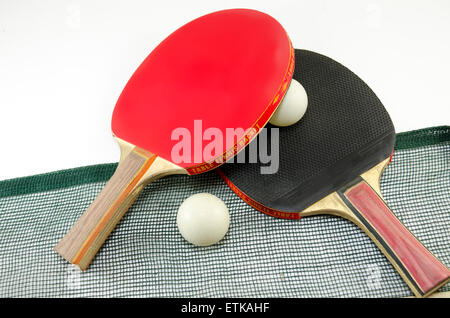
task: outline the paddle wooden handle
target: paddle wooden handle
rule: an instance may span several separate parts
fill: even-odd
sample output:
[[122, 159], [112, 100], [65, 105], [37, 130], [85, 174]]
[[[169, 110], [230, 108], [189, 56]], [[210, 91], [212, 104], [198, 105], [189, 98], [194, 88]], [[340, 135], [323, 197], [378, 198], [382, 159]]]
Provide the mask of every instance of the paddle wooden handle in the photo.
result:
[[128, 209], [143, 189], [143, 185], [139, 183], [152, 164], [156, 157], [154, 154], [145, 151], [135, 147], [120, 163], [111, 179], [107, 183], [100, 193], [70, 230], [59, 242], [53, 249], [68, 261], [78, 266], [80, 269], [85, 270], [101, 246]]
[[372, 238], [412, 290], [416, 296], [424, 297], [430, 294], [448, 282], [450, 278], [450, 270], [445, 266], [429, 251], [420, 242], [395, 216], [386, 204], [374, 190], [361, 178], [357, 183], [340, 190], [338, 193], [344, 202], [364, 226], [363, 228], [366, 232]]

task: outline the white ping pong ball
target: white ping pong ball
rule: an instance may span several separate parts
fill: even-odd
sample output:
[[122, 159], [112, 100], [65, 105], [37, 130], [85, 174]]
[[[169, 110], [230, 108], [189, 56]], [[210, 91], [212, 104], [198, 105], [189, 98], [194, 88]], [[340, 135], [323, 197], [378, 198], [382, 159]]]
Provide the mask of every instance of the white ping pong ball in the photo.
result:
[[198, 246], [208, 246], [217, 243], [224, 237], [228, 230], [230, 221], [229, 212], [227, 207], [223, 201], [214, 195], [207, 193], [198, 193], [187, 198], [179, 207], [177, 217], [177, 226], [182, 236], [189, 242]]
[[306, 111], [308, 103], [308, 100], [306, 92], [302, 85], [294, 79], [292, 79], [289, 87], [283, 99], [277, 109], [274, 113], [269, 122], [273, 125], [283, 127], [292, 125], [298, 122], [302, 118]]

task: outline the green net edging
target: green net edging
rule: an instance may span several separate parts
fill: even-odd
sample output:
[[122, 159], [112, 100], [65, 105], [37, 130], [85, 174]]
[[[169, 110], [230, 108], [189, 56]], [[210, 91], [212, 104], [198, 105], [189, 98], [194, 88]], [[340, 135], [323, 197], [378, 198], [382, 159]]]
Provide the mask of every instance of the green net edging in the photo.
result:
[[[34, 193], [64, 188], [89, 183], [106, 181], [110, 179], [117, 167], [117, 163], [108, 163], [61, 170], [53, 172], [18, 178], [0, 181], [0, 198], [4, 197]], [[398, 133], [396, 137], [395, 150], [408, 149], [437, 144], [446, 141], [450, 141], [450, 126], [438, 126], [436, 127], [427, 128], [406, 132]]]
[[439, 127], [434, 127], [405, 132], [399, 133], [397, 134], [396, 139], [395, 150], [416, 148], [424, 146], [432, 145], [448, 141], [450, 141], [450, 126], [437, 126]]

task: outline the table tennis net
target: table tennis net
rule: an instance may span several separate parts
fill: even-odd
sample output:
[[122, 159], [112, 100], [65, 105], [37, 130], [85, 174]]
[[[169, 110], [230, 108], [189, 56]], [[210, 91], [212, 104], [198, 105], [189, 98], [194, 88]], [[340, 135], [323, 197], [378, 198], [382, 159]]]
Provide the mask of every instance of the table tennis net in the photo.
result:
[[[116, 168], [116, 164], [101, 164], [4, 181], [0, 181], [0, 296], [5, 297], [397, 297], [412, 296], [410, 290], [376, 246], [357, 226], [342, 218], [330, 216], [304, 218], [298, 221], [277, 219], [258, 212], [240, 200], [224, 183], [214, 171], [198, 176], [169, 176], [148, 185], [107, 240], [87, 271], [81, 272], [69, 264], [53, 251], [53, 247], [69, 229], [97, 195]], [[435, 127], [398, 134], [393, 160], [382, 176], [381, 185], [384, 198], [398, 217], [446, 266], [450, 266], [450, 127]], [[231, 223], [229, 232], [219, 244], [208, 247], [196, 247], [185, 241], [176, 228], [176, 214], [179, 206], [188, 196], [200, 192], [212, 193], [222, 199], [230, 209]], [[448, 284], [439, 291], [450, 291]]]

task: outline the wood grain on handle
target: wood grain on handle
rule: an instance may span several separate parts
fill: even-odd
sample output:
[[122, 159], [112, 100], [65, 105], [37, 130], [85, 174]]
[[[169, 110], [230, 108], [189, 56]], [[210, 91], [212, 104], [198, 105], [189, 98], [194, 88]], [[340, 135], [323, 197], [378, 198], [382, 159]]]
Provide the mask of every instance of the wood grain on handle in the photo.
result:
[[103, 243], [142, 190], [144, 186], [138, 186], [139, 182], [149, 169], [156, 157], [155, 155], [151, 153], [135, 147], [120, 163], [111, 179], [107, 183], [101, 192], [71, 229], [60, 241], [54, 248], [60, 255], [70, 262], [85, 270]]
[[376, 243], [398, 271], [416, 296], [427, 296], [448, 282], [450, 278], [450, 271], [431, 252], [427, 250], [413, 234], [398, 220], [385, 203], [371, 187], [361, 177], [355, 183], [337, 192], [344, 202], [364, 226]]

